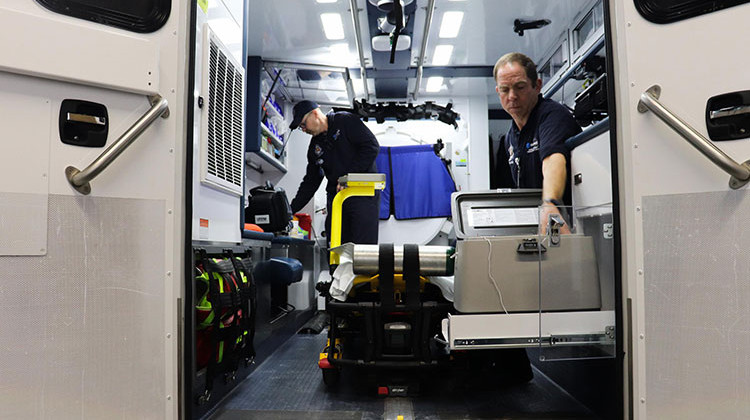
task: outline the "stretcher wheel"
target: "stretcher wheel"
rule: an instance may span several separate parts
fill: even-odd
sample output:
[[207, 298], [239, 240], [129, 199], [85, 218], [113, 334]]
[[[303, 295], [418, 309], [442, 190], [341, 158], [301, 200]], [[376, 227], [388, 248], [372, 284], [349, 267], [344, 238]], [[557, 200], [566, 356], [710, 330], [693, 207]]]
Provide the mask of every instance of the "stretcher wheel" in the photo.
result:
[[330, 387], [334, 387], [339, 383], [340, 377], [340, 368], [329, 368], [327, 369], [321, 369], [323, 377], [323, 381], [326, 386]]

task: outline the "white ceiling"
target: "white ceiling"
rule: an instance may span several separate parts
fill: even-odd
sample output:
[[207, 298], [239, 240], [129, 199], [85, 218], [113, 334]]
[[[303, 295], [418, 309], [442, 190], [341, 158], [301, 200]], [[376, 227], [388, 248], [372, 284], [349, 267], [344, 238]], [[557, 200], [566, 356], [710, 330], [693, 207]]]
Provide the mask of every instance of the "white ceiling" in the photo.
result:
[[[433, 19], [428, 37], [425, 65], [429, 67], [435, 46], [448, 43], [455, 47], [448, 66], [492, 66], [501, 55], [513, 51], [521, 51], [538, 61], [544, 58], [580, 13], [592, 5], [595, 0], [436, 0]], [[359, 68], [352, 17], [349, 10], [350, 0], [338, 0], [334, 3], [318, 3], [314, 0], [247, 0], [248, 26], [247, 51], [249, 55], [259, 55], [267, 60], [321, 64]], [[486, 83], [470, 83], [466, 80], [456, 79], [446, 80], [446, 88], [430, 97], [452, 97], [486, 94], [490, 103], [497, 102], [492, 79], [487, 77]], [[341, 13], [344, 23], [345, 41], [330, 41], [325, 38], [319, 14], [325, 12]], [[460, 10], [465, 13], [458, 37], [454, 39], [439, 39], [438, 34], [444, 11]], [[421, 47], [428, 0], [417, 0], [417, 9], [414, 19], [414, 35], [412, 41], [412, 63], [416, 63]], [[551, 19], [551, 24], [540, 29], [530, 30], [522, 37], [513, 32], [513, 20], [518, 19]], [[370, 36], [366, 13], [366, 0], [357, 0], [365, 57], [369, 66], [371, 56], [369, 52]], [[242, 0], [223, 0], [230, 10], [235, 10]], [[355, 93], [363, 94], [362, 83], [354, 79]], [[425, 96], [423, 79], [419, 96]]]

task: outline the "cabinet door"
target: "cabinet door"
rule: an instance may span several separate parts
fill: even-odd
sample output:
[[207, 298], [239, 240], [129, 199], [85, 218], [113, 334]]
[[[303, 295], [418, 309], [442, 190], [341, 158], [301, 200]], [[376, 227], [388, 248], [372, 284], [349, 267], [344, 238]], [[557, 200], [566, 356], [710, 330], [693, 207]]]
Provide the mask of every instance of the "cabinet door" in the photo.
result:
[[[98, 1], [86, 16], [68, 13], [94, 1], [51, 1], [5, 0], [0, 7], [0, 37], [10, 43], [0, 56], [0, 125], [4, 133], [0, 144], [0, 271], [1, 318], [0, 339], [4, 344], [0, 370], [0, 400], [6, 418], [109, 418], [114, 414], [127, 418], [178, 418], [177, 309], [181, 253], [185, 123], [186, 29], [189, 2], [173, 1], [136, 2]], [[148, 97], [156, 94], [168, 102], [169, 116], [163, 119], [159, 111], [153, 121], [114, 161], [89, 182], [90, 193], [82, 194], [70, 184], [65, 172], [70, 166], [83, 171], [153, 108]], [[109, 18], [146, 12], [145, 6], [153, 4], [164, 18], [159, 28], [149, 32], [107, 23]], [[83, 139], [101, 133], [102, 144]], [[68, 130], [74, 132], [65, 142]]]
[[[743, 320], [750, 316], [750, 308], [741, 297], [750, 295], [750, 267], [747, 256], [750, 238], [747, 215], [750, 210], [750, 199], [746, 187], [735, 190], [729, 186], [730, 176], [694, 148], [684, 138], [644, 105], [639, 106], [643, 92], [661, 90], [657, 101], [707, 139], [707, 101], [714, 96], [748, 89], [750, 59], [743, 44], [750, 36], [750, 5], [745, 1], [693, 1], [639, 0], [635, 1], [609, 1], [614, 13], [615, 46], [617, 69], [617, 128], [623, 245], [624, 295], [632, 304], [631, 337], [632, 377], [626, 384], [635, 418], [749, 418], [750, 408], [745, 390], [750, 379], [750, 359], [739, 356], [750, 353], [750, 334]], [[746, 139], [714, 143], [730, 158], [740, 163], [750, 158], [750, 142]]]

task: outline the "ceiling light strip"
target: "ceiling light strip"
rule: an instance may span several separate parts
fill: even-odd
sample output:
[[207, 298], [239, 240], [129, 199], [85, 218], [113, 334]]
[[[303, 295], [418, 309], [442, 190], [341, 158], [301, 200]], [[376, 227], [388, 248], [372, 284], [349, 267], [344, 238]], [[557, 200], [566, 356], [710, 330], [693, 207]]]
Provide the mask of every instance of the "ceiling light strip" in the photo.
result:
[[427, 12], [420, 53], [418, 58], [417, 75], [414, 91], [412, 94], [413, 99], [416, 101], [421, 82], [423, 70], [424, 61], [426, 53], [427, 43], [430, 28], [433, 18], [434, 12], [435, 0], [429, 0], [427, 8]]
[[432, 66], [445, 66], [449, 63], [454, 49], [453, 45], [447, 44], [442, 44], [436, 46], [433, 53], [432, 60]]
[[432, 76], [427, 79], [426, 90], [426, 92], [430, 92], [432, 93], [439, 92], [441, 89], [443, 84], [444, 78], [441, 76]]
[[330, 40], [340, 40], [345, 38], [343, 23], [340, 14], [336, 13], [321, 13], [321, 20], [322, 24], [325, 34], [326, 38]]
[[439, 32], [439, 38], [456, 38], [460, 30], [464, 15], [464, 12], [460, 11], [448, 11], [443, 14], [441, 26]]
[[357, 7], [357, 0], [350, 0], [350, 7], [355, 34], [356, 45], [359, 58], [361, 77], [364, 89], [365, 100], [370, 101], [366, 74], [365, 62], [361, 37], [361, 30], [358, 16], [359, 10]]

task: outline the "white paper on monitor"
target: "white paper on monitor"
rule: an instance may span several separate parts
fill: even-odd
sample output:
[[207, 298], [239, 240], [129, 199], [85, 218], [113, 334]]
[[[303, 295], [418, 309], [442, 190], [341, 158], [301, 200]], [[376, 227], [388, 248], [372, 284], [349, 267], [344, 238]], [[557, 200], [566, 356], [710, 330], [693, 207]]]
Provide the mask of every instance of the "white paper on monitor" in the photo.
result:
[[487, 227], [497, 227], [520, 226], [538, 225], [539, 221], [539, 217], [538, 208], [532, 207], [530, 208], [485, 208], [469, 209], [467, 216], [470, 227], [474, 228]]

